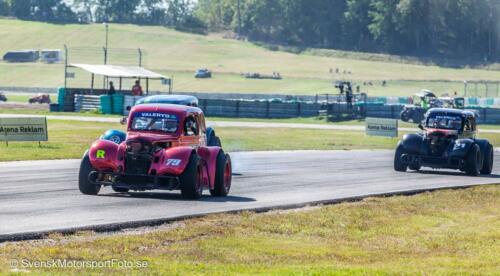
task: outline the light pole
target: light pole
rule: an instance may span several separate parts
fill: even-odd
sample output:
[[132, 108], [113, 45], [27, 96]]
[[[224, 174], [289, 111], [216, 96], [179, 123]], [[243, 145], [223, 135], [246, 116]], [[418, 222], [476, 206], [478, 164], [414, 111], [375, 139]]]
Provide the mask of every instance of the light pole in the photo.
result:
[[[109, 26], [107, 22], [103, 23], [105, 27], [105, 39], [104, 56], [104, 62], [105, 66], [107, 64], [108, 56], [108, 40]], [[103, 79], [103, 89], [106, 88], [107, 82], [107, 77], [104, 76]]]
[[104, 55], [105, 53], [104, 60], [104, 64], [107, 64], [108, 50], [108, 39], [109, 27], [108, 23], [103, 23], [105, 26], [105, 42]]

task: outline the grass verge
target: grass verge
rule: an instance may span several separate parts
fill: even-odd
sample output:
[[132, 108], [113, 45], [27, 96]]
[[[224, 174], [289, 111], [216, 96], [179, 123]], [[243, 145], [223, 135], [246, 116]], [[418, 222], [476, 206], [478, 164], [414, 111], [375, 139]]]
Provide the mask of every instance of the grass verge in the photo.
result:
[[[200, 219], [192, 219], [148, 231], [138, 231], [107, 235], [84, 232], [71, 236], [51, 235], [47, 240], [7, 243], [0, 247], [0, 273], [27, 271], [37, 273], [74, 274], [142, 274], [219, 275], [238, 274], [283, 275], [420, 274], [495, 274], [499, 272], [500, 246], [500, 185], [491, 185], [457, 190], [444, 190], [407, 197], [370, 198], [357, 202], [287, 211], [276, 211], [260, 214], [245, 212], [238, 214], [211, 215]], [[36, 268], [22, 267], [23, 262], [59, 260], [91, 261], [124, 260], [134, 263], [146, 261], [147, 268], [117, 266], [96, 268]], [[17, 269], [9, 268], [13, 259], [18, 261]]]
[[[290, 150], [340, 150], [363, 149], [394, 149], [398, 139], [381, 137], [367, 136], [360, 131], [327, 130], [305, 129], [268, 128], [239, 128], [221, 127], [216, 129], [217, 135], [221, 137], [224, 149], [228, 151]], [[8, 148], [4, 143], [0, 143], [0, 161], [37, 160], [68, 159], [80, 158], [90, 145], [108, 129], [124, 130], [123, 126], [117, 123], [102, 123], [52, 120], [48, 120], [49, 136], [49, 142], [43, 142], [40, 148], [36, 142], [9, 142]], [[500, 135], [485, 133], [480, 137], [488, 138], [495, 147], [500, 146]]]
[[28, 94], [24, 95], [16, 94], [6, 94], [7, 100], [8, 98], [8, 103], [28, 103], [28, 100], [32, 97], [36, 95], [34, 94]]

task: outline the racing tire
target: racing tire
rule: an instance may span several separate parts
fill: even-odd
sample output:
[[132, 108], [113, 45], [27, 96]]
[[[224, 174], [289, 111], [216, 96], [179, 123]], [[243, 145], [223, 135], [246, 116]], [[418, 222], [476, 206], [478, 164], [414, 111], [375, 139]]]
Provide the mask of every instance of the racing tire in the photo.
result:
[[421, 168], [421, 166], [417, 164], [412, 164], [408, 166], [409, 169], [415, 171], [419, 171]]
[[484, 175], [490, 175], [493, 169], [494, 157], [494, 153], [492, 145], [489, 143], [488, 143], [483, 154], [484, 159], [483, 160], [483, 165], [481, 169], [480, 173]]
[[217, 156], [216, 165], [215, 179], [214, 188], [210, 190], [210, 194], [215, 197], [226, 197], [229, 193], [231, 187], [232, 177], [232, 166], [230, 156], [226, 154], [221, 150]]
[[87, 152], [84, 156], [81, 162], [79, 173], [79, 189], [81, 193], [88, 195], [96, 195], [99, 193], [101, 186], [97, 185], [96, 185], [89, 180], [89, 175], [94, 169], [90, 163], [90, 159]]
[[128, 193], [129, 191], [129, 189], [125, 188], [112, 187], [112, 189], [114, 192], [121, 193]]
[[219, 137], [215, 135], [212, 138], [211, 136], [210, 142], [208, 146], [222, 147], [221, 141]]
[[400, 117], [401, 121], [405, 122], [409, 122], [409, 116], [407, 111], [405, 110], [401, 112]]
[[473, 144], [470, 149], [469, 152], [466, 157], [465, 164], [465, 170], [466, 174], [471, 176], [475, 176], [479, 175], [483, 164], [482, 163], [482, 158], [480, 149], [478, 145], [477, 144]]
[[216, 135], [214, 131], [213, 130], [209, 132], [209, 136], [207, 138], [207, 146], [213, 146], [222, 147], [221, 141], [219, 137], [217, 136]]
[[402, 156], [405, 152], [404, 148], [402, 144], [399, 144], [397, 147], [394, 158], [394, 170], [400, 172], [405, 172], [407, 171], [408, 165], [404, 164], [401, 159]]
[[189, 162], [186, 168], [180, 177], [180, 182], [181, 194], [183, 198], [188, 199], [198, 199], [202, 196], [203, 190], [203, 169], [201, 160], [196, 153], [192, 153], [190, 157]]

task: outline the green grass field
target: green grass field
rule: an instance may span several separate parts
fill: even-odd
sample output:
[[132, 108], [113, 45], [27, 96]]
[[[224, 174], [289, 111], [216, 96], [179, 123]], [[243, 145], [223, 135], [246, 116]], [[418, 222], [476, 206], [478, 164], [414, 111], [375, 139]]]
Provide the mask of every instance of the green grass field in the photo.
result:
[[[217, 135], [221, 137], [224, 149], [229, 152], [240, 151], [291, 150], [340, 150], [363, 149], [394, 149], [398, 139], [391, 138], [367, 136], [361, 131], [320, 130], [310, 129], [297, 129], [275, 128], [271, 130], [264, 128], [242, 128], [220, 127], [216, 129]], [[6, 143], [0, 143], [0, 161], [36, 160], [80, 158], [90, 145], [94, 141], [108, 129], [114, 129], [123, 130], [123, 126], [117, 123], [101, 123], [55, 120], [48, 120], [49, 132], [49, 142], [43, 142], [41, 147], [35, 142], [10, 142], [7, 148]], [[500, 146], [500, 134], [481, 134], [481, 137], [488, 138], [495, 147]], [[403, 131], [400, 136], [404, 135]]]
[[[394, 62], [394, 58], [371, 60], [363, 59], [359, 53], [327, 56], [308, 51], [302, 54], [296, 54], [279, 51], [272, 51], [248, 42], [225, 39], [216, 34], [206, 36], [183, 33], [160, 27], [110, 24], [110, 48], [140, 48], [147, 53], [143, 60], [146, 67], [173, 77], [175, 91], [239, 92], [299, 94], [310, 94], [330, 92], [336, 92], [332, 85], [335, 80], [373, 81], [374, 86], [365, 86], [361, 89], [372, 95], [409, 95], [424, 88], [435, 89], [438, 93], [458, 91], [463, 92], [463, 80], [498, 80], [498, 71], [473, 69], [453, 69]], [[70, 47], [70, 62], [79, 63], [103, 63], [101, 47], [104, 43], [105, 27], [101, 24], [64, 25], [6, 19], [0, 19], [0, 35], [2, 39], [0, 46], [0, 53], [13, 49], [52, 48], [62, 49], [65, 43]], [[55, 87], [63, 85], [63, 66], [59, 64], [48, 65], [39, 63], [15, 64], [0, 62], [1, 86]], [[110, 50], [109, 63], [137, 63], [138, 59], [133, 51], [127, 50], [117, 51]], [[256, 72], [265, 73], [280, 72], [285, 80], [247, 80], [238, 75], [244, 72]], [[196, 80], [192, 77], [195, 69], [207, 67], [215, 72], [213, 80]], [[76, 79], [70, 81], [70, 85], [75, 86], [86, 87], [90, 85], [90, 75], [76, 70]], [[166, 89], [153, 81], [150, 86], [154, 90]], [[388, 86], [383, 88], [380, 84], [382, 80], [388, 80]], [[340, 74], [330, 73], [330, 69], [340, 69]], [[129, 87], [132, 83], [125, 83], [124, 87]], [[352, 74], [343, 74], [344, 70]], [[482, 92], [485, 87], [478, 87]], [[97, 81], [98, 86], [103, 82]]]
[[[90, 232], [83, 232], [68, 236], [52, 234], [46, 240], [8, 243], [0, 247], [0, 274], [30, 272], [38, 274], [113, 274], [224, 275], [453, 275], [497, 275], [499, 270], [500, 241], [500, 185], [492, 185], [458, 190], [445, 190], [405, 197], [368, 198], [363, 201], [285, 211], [276, 211], [258, 214], [251, 212], [215, 215], [197, 219], [191, 219], [151, 229], [111, 234], [97, 234]], [[64, 260], [70, 261], [107, 261], [113, 259], [132, 262], [133, 266], [129, 269], [118, 265], [102, 268], [28, 268], [21, 265], [38, 261]], [[145, 264], [146, 268], [137, 268], [136, 261]]]
[[[8, 102], [11, 103], [28, 103], [29, 98], [30, 98], [34, 95], [26, 94], [11, 94], [7, 93], [6, 96], [8, 98]], [[0, 111], [1, 112], [4, 110]]]

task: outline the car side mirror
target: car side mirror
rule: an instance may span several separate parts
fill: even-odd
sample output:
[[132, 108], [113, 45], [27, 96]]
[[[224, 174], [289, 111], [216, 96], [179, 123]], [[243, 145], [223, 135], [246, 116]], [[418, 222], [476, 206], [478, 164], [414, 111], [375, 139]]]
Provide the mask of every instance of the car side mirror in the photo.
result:
[[418, 128], [422, 130], [424, 130], [424, 128], [422, 124], [418, 124]]
[[126, 109], [128, 111], [129, 111], [133, 108], [131, 106], [127, 106]]

